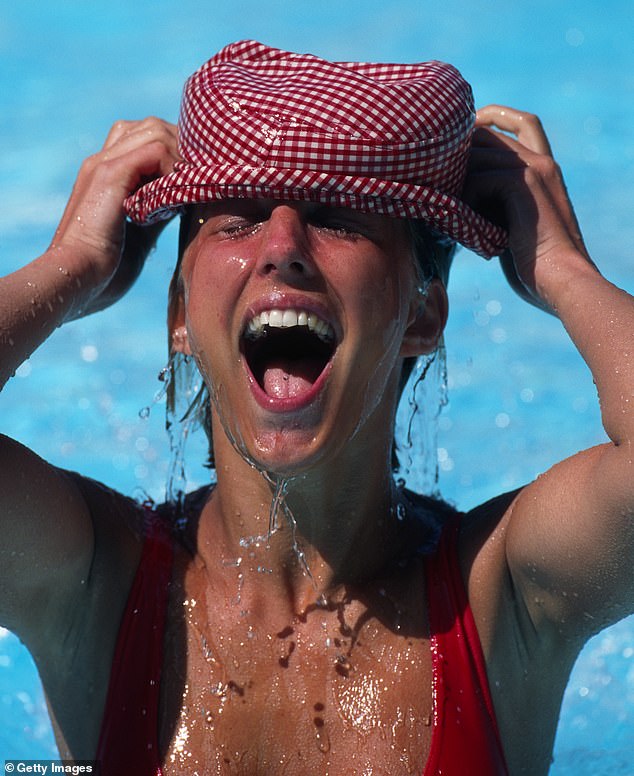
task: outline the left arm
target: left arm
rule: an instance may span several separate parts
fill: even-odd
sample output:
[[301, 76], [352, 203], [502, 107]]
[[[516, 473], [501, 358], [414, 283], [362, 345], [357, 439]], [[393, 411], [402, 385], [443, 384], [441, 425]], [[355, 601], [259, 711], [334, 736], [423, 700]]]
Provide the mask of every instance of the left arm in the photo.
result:
[[[559, 170], [537, 117], [491, 105], [479, 113], [472, 168], [466, 194], [482, 210], [482, 203], [502, 203], [503, 217], [510, 232], [510, 253], [502, 259], [508, 279], [521, 295], [558, 316], [593, 374], [609, 443], [577, 454], [557, 465], [520, 492], [507, 513], [504, 536], [506, 561], [514, 586], [520, 591], [534, 625], [568, 637], [585, 638], [634, 610], [634, 298], [605, 280], [587, 255]], [[516, 139], [495, 130], [492, 126], [516, 135]]]

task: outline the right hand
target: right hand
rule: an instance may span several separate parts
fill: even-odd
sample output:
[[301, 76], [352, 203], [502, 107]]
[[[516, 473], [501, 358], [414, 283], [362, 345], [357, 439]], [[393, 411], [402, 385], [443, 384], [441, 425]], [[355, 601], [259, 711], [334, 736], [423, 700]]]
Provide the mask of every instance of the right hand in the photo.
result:
[[176, 126], [157, 118], [151, 117], [141, 121], [119, 121], [112, 127], [101, 151], [87, 158], [82, 165], [70, 198], [49, 250], [55, 253], [60, 265], [77, 280], [78, 298], [67, 319], [78, 318], [109, 306], [126, 293], [138, 276], [165, 223], [142, 227], [126, 222], [123, 206], [124, 199], [141, 185], [152, 179], [172, 172], [174, 163], [178, 160]]

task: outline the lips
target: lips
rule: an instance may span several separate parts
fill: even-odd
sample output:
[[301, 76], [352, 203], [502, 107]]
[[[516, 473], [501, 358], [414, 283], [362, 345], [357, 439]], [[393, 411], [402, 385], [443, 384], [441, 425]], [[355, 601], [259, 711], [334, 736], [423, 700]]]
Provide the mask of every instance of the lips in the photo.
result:
[[250, 377], [256, 399], [269, 409], [284, 411], [300, 408], [314, 400], [324, 382], [337, 346], [337, 340], [334, 328], [325, 318], [311, 310], [300, 307], [271, 307], [259, 311], [246, 321], [241, 339], [241, 349]]

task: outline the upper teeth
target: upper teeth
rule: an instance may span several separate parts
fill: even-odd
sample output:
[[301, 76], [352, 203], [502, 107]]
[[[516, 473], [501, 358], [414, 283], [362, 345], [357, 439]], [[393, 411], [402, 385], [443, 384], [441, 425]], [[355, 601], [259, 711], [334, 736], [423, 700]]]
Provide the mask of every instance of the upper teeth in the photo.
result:
[[263, 311], [251, 319], [247, 326], [247, 335], [256, 335], [262, 332], [265, 325], [274, 328], [289, 328], [303, 325], [326, 341], [334, 340], [334, 330], [327, 322], [319, 318], [315, 313], [293, 309], [272, 309]]

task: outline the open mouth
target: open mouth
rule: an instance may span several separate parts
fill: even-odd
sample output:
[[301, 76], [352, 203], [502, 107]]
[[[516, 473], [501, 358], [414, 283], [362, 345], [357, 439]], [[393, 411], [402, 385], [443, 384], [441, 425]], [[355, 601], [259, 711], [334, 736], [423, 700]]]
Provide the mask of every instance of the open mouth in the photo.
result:
[[241, 349], [251, 374], [259, 387], [269, 399], [309, 399], [314, 387], [332, 359], [337, 345], [334, 331], [331, 325], [312, 312], [293, 309], [270, 309], [260, 313], [249, 320], [241, 338]]

